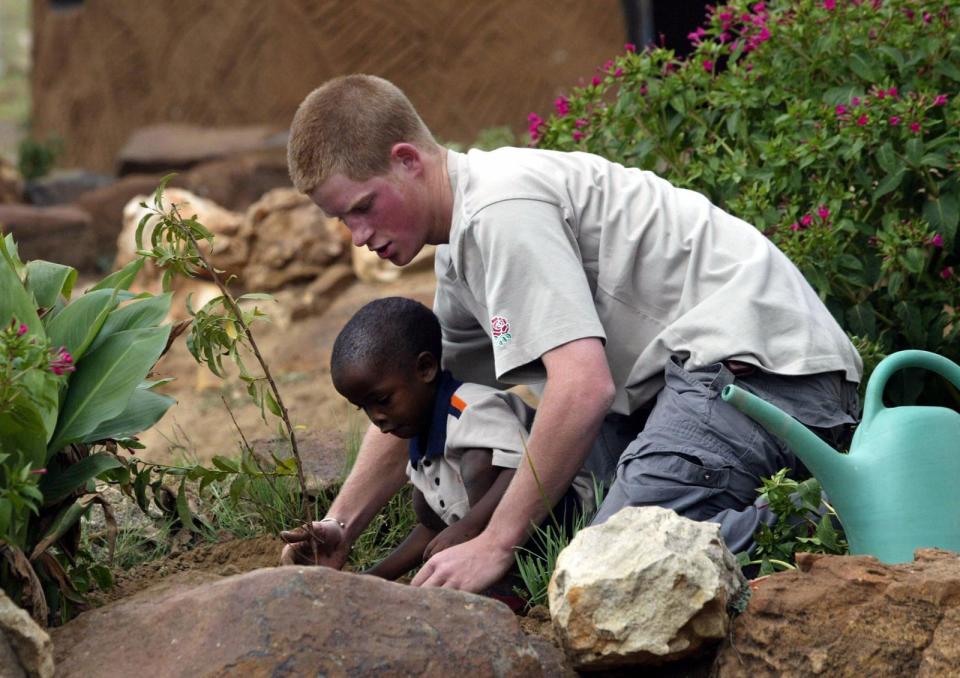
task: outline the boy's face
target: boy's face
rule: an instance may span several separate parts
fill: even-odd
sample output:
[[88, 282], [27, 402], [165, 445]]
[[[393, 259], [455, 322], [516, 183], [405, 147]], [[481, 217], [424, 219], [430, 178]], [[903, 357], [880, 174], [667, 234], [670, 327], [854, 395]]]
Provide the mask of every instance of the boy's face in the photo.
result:
[[398, 368], [383, 370], [361, 365], [351, 365], [342, 370], [334, 384], [338, 392], [363, 411], [382, 432], [406, 439], [413, 438], [429, 426], [432, 410], [438, 366], [434, 357], [429, 353], [420, 353], [414, 367], [406, 369]]
[[328, 215], [340, 218], [351, 232], [353, 245], [360, 247], [364, 246], [399, 266], [409, 263], [426, 243], [429, 226], [423, 191], [417, 180], [417, 173], [398, 160], [391, 163], [391, 170], [386, 174], [360, 182], [351, 180], [340, 174], [331, 177], [310, 194], [311, 199]]

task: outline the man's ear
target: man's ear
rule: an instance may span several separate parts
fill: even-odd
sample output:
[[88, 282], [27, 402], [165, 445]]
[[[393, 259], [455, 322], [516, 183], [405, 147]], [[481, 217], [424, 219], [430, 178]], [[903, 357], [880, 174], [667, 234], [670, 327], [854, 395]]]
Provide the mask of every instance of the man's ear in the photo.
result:
[[422, 171], [422, 159], [420, 150], [413, 144], [405, 142], [400, 142], [393, 145], [391, 149], [391, 160], [401, 165], [406, 169], [418, 172]]
[[423, 383], [430, 383], [434, 381], [440, 370], [440, 366], [435, 356], [431, 352], [425, 351], [417, 355], [416, 366], [417, 375]]

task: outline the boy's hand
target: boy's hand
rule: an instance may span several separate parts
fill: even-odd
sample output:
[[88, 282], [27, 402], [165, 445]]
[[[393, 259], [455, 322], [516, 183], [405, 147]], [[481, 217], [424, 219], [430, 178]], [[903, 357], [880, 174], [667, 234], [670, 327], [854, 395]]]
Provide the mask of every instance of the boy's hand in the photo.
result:
[[344, 538], [343, 529], [335, 520], [314, 521], [295, 529], [281, 532], [281, 539], [286, 543], [281, 554], [280, 565], [300, 564], [305, 565], [319, 565], [341, 570], [348, 558], [350, 547]]
[[450, 547], [470, 540], [477, 536], [481, 530], [472, 526], [466, 518], [458, 522], [449, 525], [433, 538], [424, 550], [423, 557], [424, 562], [430, 559], [433, 555]]

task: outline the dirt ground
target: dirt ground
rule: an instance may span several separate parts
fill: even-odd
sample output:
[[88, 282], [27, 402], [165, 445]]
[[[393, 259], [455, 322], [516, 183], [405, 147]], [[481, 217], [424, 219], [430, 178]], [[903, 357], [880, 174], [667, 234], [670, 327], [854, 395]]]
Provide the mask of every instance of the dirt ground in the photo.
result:
[[[398, 281], [380, 284], [357, 282], [340, 293], [322, 314], [289, 321], [283, 320], [285, 313], [269, 302], [262, 307], [278, 321], [253, 326], [254, 337], [272, 372], [299, 436], [313, 432], [334, 431], [349, 434], [365, 430], [366, 419], [334, 390], [329, 378], [329, 357], [336, 335], [352, 314], [364, 304], [376, 298], [395, 295], [411, 297], [431, 306], [436, 282], [431, 268], [405, 271]], [[139, 437], [147, 449], [138, 453], [139, 458], [162, 463], [185, 461], [208, 461], [215, 455], [233, 456], [239, 453], [240, 437], [232, 422], [225, 401], [229, 406], [248, 441], [276, 436], [277, 419], [268, 414], [269, 426], [261, 420], [259, 410], [251, 402], [243, 384], [234, 374], [223, 381], [195, 362], [186, 347], [184, 337], [180, 337], [170, 351], [157, 365], [157, 377], [176, 377], [162, 390], [178, 400], [157, 426]], [[245, 359], [252, 372], [253, 361]]]

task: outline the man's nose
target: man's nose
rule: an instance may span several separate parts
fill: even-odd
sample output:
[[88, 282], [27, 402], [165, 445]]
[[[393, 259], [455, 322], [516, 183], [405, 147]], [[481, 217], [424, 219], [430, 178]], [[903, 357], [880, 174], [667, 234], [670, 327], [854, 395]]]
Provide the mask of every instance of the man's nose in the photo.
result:
[[373, 237], [373, 229], [365, 223], [358, 222], [356, 219], [346, 222], [351, 235], [353, 246], [360, 247], [364, 245]]

